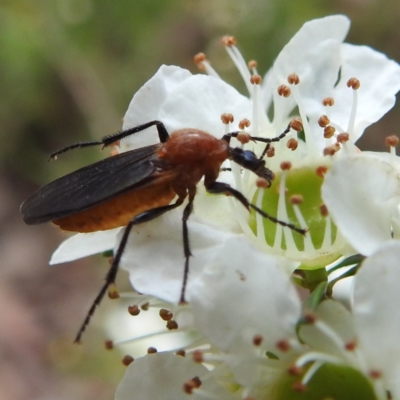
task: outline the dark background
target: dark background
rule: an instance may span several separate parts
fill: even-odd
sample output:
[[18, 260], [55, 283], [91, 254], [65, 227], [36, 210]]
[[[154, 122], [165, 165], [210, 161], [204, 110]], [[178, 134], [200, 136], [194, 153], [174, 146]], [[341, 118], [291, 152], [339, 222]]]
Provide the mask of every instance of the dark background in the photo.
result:
[[[46, 162], [49, 153], [72, 142], [97, 138], [120, 130], [122, 118], [133, 94], [163, 64], [175, 64], [197, 72], [192, 57], [199, 51], [205, 51], [215, 67], [230, 82], [242, 88], [239, 77], [220, 43], [221, 35], [228, 34], [236, 36], [240, 48], [246, 59], [256, 59], [259, 63], [259, 72], [264, 74], [280, 50], [306, 20], [336, 13], [346, 14], [354, 21], [347, 41], [357, 44], [367, 44], [385, 53], [391, 58], [400, 60], [400, 2], [385, 0], [239, 0], [167, 0], [116, 0], [3, 0], [0, 6], [0, 314], [0, 400], [73, 399], [111, 399], [123, 372], [118, 351], [108, 352], [103, 350], [102, 342], [106, 336], [102, 329], [102, 318], [106, 313], [107, 303], [94, 319], [81, 346], [71, 344], [75, 333], [107, 270], [107, 262], [98, 257], [53, 267], [47, 265], [52, 252], [63, 239], [54, 227], [48, 225], [31, 227], [25, 226], [19, 214], [19, 204], [38, 186], [103, 156], [96, 149], [73, 152], [52, 163]], [[369, 128], [359, 145], [362, 149], [383, 149], [383, 139], [387, 134], [399, 133], [399, 105], [382, 122]]]

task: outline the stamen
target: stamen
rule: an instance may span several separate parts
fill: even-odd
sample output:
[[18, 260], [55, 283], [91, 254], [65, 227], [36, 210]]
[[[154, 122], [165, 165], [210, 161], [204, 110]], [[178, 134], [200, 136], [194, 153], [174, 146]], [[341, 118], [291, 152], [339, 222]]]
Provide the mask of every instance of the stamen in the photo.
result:
[[355, 350], [357, 346], [357, 342], [356, 341], [352, 341], [345, 344], [345, 349], [349, 351], [353, 351]]
[[325, 148], [323, 152], [323, 155], [326, 156], [332, 156], [337, 152], [340, 150], [340, 145], [337, 143], [334, 144]]
[[250, 74], [246, 63], [243, 57], [239, 51], [236, 47], [236, 39], [232, 36], [226, 36], [222, 38], [222, 42], [226, 49], [228, 53], [238, 70], [243, 79], [251, 96], [252, 92], [250, 82]]
[[318, 123], [320, 127], [324, 128], [330, 124], [330, 120], [329, 119], [326, 115], [322, 115], [318, 120]]
[[283, 340], [279, 340], [275, 345], [279, 350], [283, 352], [287, 352], [291, 349], [291, 345], [289, 341], [288, 340], [282, 339]]
[[289, 75], [287, 79], [289, 84], [296, 85], [298, 85], [300, 83], [300, 79], [298, 75], [294, 73], [293, 73]]
[[122, 360], [122, 364], [126, 366], [130, 365], [134, 360], [134, 358], [133, 357], [129, 355], [125, 355]]
[[140, 308], [144, 311], [147, 311], [149, 309], [150, 305], [150, 304], [151, 303], [147, 302], [143, 304], [142, 304]]
[[260, 75], [254, 74], [256, 75], [252, 75], [250, 79], [250, 83], [254, 85], [260, 85], [262, 82], [262, 77]]
[[266, 156], [270, 158], [274, 156], [275, 154], [275, 147], [272, 145], [271, 144], [266, 153]]
[[352, 78], [348, 80], [347, 85], [348, 87], [353, 89], [353, 100], [352, 105], [347, 131], [351, 134], [353, 133], [357, 107], [358, 101], [357, 90], [358, 90], [360, 86], [360, 82], [357, 78]]
[[248, 63], [248, 68], [254, 73], [252, 74], [257, 74], [257, 68], [258, 64], [257, 61], [253, 60], [250, 60]]
[[169, 310], [165, 309], [160, 309], [159, 314], [162, 320], [163, 319], [165, 321], [170, 321], [172, 319], [173, 315]]
[[300, 393], [304, 393], [306, 391], [307, 387], [300, 382], [294, 382], [292, 386], [295, 391]]
[[158, 352], [156, 348], [152, 347], [150, 347], [147, 349], [147, 353], [150, 354], [154, 354]]
[[292, 364], [287, 370], [288, 373], [292, 376], [298, 376], [302, 374], [302, 369], [297, 366], [298, 365]]
[[277, 91], [279, 95], [287, 98], [288, 97], [291, 95], [291, 89], [286, 85], [283, 84], [278, 87]]
[[322, 100], [322, 104], [325, 106], [333, 106], [334, 104], [334, 99], [331, 97], [327, 97]]
[[241, 132], [237, 135], [236, 139], [243, 145], [246, 144], [251, 140], [251, 136], [245, 132]]
[[380, 379], [382, 376], [382, 372], [378, 370], [370, 370], [369, 372], [369, 376], [373, 379]]
[[139, 315], [140, 313], [140, 308], [136, 305], [132, 305], [134, 306], [128, 306], [128, 311], [130, 315], [135, 316]]
[[[270, 184], [266, 179], [259, 177], [256, 180], [256, 187], [264, 189], [269, 187], [270, 185]], [[258, 207], [260, 206], [258, 205], [257, 205]]]
[[203, 352], [199, 350], [196, 350], [192, 352], [192, 357], [194, 362], [199, 363], [203, 363], [204, 359], [203, 354]]
[[263, 340], [263, 337], [260, 335], [255, 335], [253, 338], [253, 342], [254, 346], [258, 346], [257, 347], [261, 345]]
[[385, 139], [385, 145], [388, 147], [390, 147], [390, 153], [394, 155], [396, 155], [396, 151], [395, 147], [397, 146], [399, 142], [399, 138], [395, 135], [390, 135], [392, 136], [387, 136]]
[[242, 119], [239, 123], [238, 126], [240, 130], [245, 130], [245, 128], [248, 128], [251, 124], [250, 120], [249, 120], [245, 118], [246, 119]]
[[324, 129], [324, 138], [328, 139], [333, 137], [334, 134], [336, 130], [333, 126], [326, 126]]
[[191, 394], [193, 393], [193, 389], [196, 389], [200, 387], [201, 385], [202, 384], [200, 379], [197, 376], [186, 382], [185, 383], [183, 386], [183, 391], [187, 394]]
[[337, 142], [340, 143], [344, 143], [348, 141], [349, 139], [349, 134], [344, 132], [343, 132], [337, 135]]
[[106, 340], [104, 344], [106, 349], [108, 350], [112, 350], [114, 348], [114, 344], [112, 340]]
[[318, 361], [319, 362], [315, 362], [307, 371], [303, 377], [302, 381], [300, 382], [304, 385], [308, 385], [307, 384], [318, 370], [320, 367], [324, 365], [324, 362]]
[[253, 132], [253, 134], [257, 135], [259, 127], [259, 118], [258, 118], [262, 113], [263, 112], [259, 109], [260, 107], [259, 101], [260, 95], [259, 91], [260, 89], [259, 85], [262, 83], [262, 79], [260, 75], [252, 75], [250, 79], [250, 83], [251, 83], [253, 87], [252, 90], [252, 102], [253, 100], [252, 109]]
[[178, 323], [174, 320], [169, 320], [166, 325], [167, 329], [170, 330], [174, 330], [178, 329]]
[[317, 167], [315, 171], [317, 176], [318, 176], [322, 178], [324, 178], [324, 177], [328, 170], [328, 167], [326, 166], [320, 166], [318, 167]]
[[120, 298], [117, 287], [113, 284], [109, 286], [108, 297], [113, 300], [116, 299]]
[[344, 362], [339, 357], [333, 356], [325, 353], [315, 352], [308, 352], [299, 357], [296, 361], [295, 364], [297, 367], [301, 368], [310, 362], [319, 362], [337, 364], [341, 364]]
[[223, 113], [220, 118], [221, 118], [222, 123], [225, 125], [225, 134], [229, 133], [230, 130], [229, 125], [230, 124], [234, 122], [234, 118], [232, 114], [230, 113]]
[[184, 357], [186, 356], [186, 354], [185, 350], [181, 349], [182, 350], [178, 350], [176, 353], [176, 355]]
[[287, 142], [286, 144], [287, 148], [288, 148], [293, 151], [297, 149], [298, 145], [298, 141], [294, 138], [290, 138]]
[[201, 52], [197, 54], [194, 57], [194, 61], [196, 64], [203, 63], [205, 61], [206, 57], [207, 56], [203, 53]]
[[296, 131], [299, 132], [303, 130], [303, 126], [302, 122], [300, 118], [293, 118], [290, 123], [290, 127]]

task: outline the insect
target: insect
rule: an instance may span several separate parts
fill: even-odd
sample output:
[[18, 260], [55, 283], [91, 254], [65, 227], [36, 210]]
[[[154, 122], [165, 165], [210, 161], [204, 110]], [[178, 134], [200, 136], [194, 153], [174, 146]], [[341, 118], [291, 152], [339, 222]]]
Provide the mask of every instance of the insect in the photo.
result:
[[119, 265], [130, 233], [133, 226], [150, 221], [169, 211], [178, 207], [188, 198], [187, 203], [184, 208], [182, 221], [183, 233], [184, 271], [180, 300], [181, 304], [185, 302], [185, 292], [189, 271], [189, 259], [191, 255], [187, 222], [193, 210], [193, 203], [196, 193], [196, 186], [203, 177], [206, 190], [213, 194], [225, 194], [233, 196], [248, 210], [252, 209], [264, 217], [305, 235], [305, 231], [289, 223], [278, 220], [249, 202], [242, 193], [225, 183], [217, 181], [222, 164], [227, 158], [264, 179], [269, 187], [274, 177], [273, 172], [265, 166], [265, 162], [262, 158], [270, 144], [283, 138], [290, 130], [290, 124], [283, 133], [274, 138], [249, 137], [252, 141], [266, 143], [266, 148], [261, 157], [257, 157], [253, 151], [230, 147], [230, 138], [237, 138], [242, 132], [238, 131], [225, 134], [220, 140], [201, 130], [187, 128], [175, 131], [170, 136], [162, 122], [155, 120], [112, 135], [106, 136], [101, 140], [73, 144], [51, 154], [50, 159], [54, 159], [60, 154], [75, 148], [102, 145], [106, 147], [124, 138], [153, 126], [157, 128], [160, 143], [140, 148], [115, 155], [77, 170], [46, 185], [34, 192], [20, 207], [26, 224], [39, 224], [51, 221], [65, 231], [84, 232], [91, 232], [126, 226], [102, 288], [93, 303], [74, 341], [78, 343], [92, 316], [108, 289], [115, 281]]

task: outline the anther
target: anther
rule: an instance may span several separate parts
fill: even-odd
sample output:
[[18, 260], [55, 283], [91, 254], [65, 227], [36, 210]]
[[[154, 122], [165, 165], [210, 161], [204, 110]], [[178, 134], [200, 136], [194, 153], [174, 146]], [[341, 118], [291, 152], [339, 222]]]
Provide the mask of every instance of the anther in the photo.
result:
[[359, 89], [360, 85], [360, 81], [356, 78], [352, 77], [354, 78], [350, 78], [347, 82], [347, 86], [352, 89], [355, 90]]
[[144, 311], [147, 311], [148, 310], [150, 305], [149, 302], [145, 302], [147, 303], [142, 304], [140, 308]]
[[248, 68], [251, 69], [257, 68], [258, 64], [257, 61], [253, 60], [250, 60], [248, 63]]
[[286, 97], [286, 98], [290, 96], [291, 92], [291, 89], [286, 85], [283, 84], [278, 87], [277, 91], [280, 96]]
[[235, 37], [234, 36], [230, 36], [226, 35], [228, 36], [224, 36], [221, 41], [224, 46], [230, 47], [236, 45], [237, 42]]
[[262, 83], [262, 77], [260, 75], [256, 74], [255, 74], [250, 77], [250, 83], [253, 84], [258, 85]]
[[176, 321], [174, 320], [169, 320], [166, 325], [167, 329], [170, 330], [174, 330], [178, 329], [178, 325]]
[[303, 130], [303, 126], [302, 122], [300, 118], [294, 118], [290, 123], [290, 127], [296, 131], [299, 132]]
[[293, 73], [289, 75], [287, 79], [289, 83], [289, 84], [293, 84], [296, 85], [300, 83], [300, 79], [298, 75], [294, 73]]
[[106, 340], [104, 344], [106, 349], [108, 350], [112, 350], [114, 348], [114, 344], [112, 340]]
[[117, 289], [115, 285], [111, 285], [113, 286], [110, 286], [110, 290], [108, 292], [108, 297], [111, 299], [118, 299], [120, 297]]
[[349, 351], [354, 351], [356, 349], [357, 345], [358, 344], [354, 341], [352, 341], [345, 344], [345, 349]]
[[197, 64], [201, 63], [206, 60], [206, 55], [203, 53], [201, 52], [197, 54], [194, 57], [194, 62]]
[[326, 156], [333, 156], [336, 152], [340, 150], [340, 145], [337, 143], [334, 144], [325, 148], [323, 152], [323, 155]]
[[193, 389], [196, 389], [200, 387], [202, 383], [199, 377], [196, 376], [190, 380], [184, 383], [183, 387], [183, 391], [187, 394], [191, 394], [193, 393]]
[[169, 310], [165, 309], [160, 309], [159, 314], [162, 320], [163, 319], [165, 321], [170, 321], [172, 319], [173, 315]]
[[327, 126], [327, 124], [328, 126], [330, 122], [329, 118], [325, 115], [322, 115], [318, 120], [318, 122], [319, 126], [323, 128]]
[[251, 125], [250, 120], [249, 120], [245, 118], [246, 119], [243, 119], [239, 122], [238, 127], [239, 125], [239, 129], [244, 130], [244, 129], [249, 127]]
[[302, 371], [302, 369], [297, 366], [298, 365], [292, 364], [292, 365], [291, 364], [287, 370], [287, 372], [292, 376], [297, 376], [301, 375]]
[[323, 217], [327, 217], [329, 214], [329, 212], [326, 205], [324, 204], [323, 204], [319, 207], [320, 211], [320, 212]]
[[202, 351], [198, 350], [196, 350], [192, 352], [193, 361], [197, 363], [201, 363], [205, 360], [204, 359]]
[[132, 305], [134, 306], [128, 306], [128, 311], [130, 315], [135, 316], [139, 315], [140, 311], [140, 308], [136, 305]]
[[185, 350], [181, 349], [183, 350], [178, 350], [176, 353], [176, 355], [180, 356], [185, 357], [186, 353]]
[[153, 354], [157, 353], [157, 349], [154, 347], [149, 347], [147, 350], [147, 354]]
[[385, 138], [385, 145], [389, 147], [395, 147], [397, 146], [399, 142], [399, 138], [395, 135], [390, 135]]
[[349, 139], [349, 134], [345, 132], [341, 132], [343, 133], [338, 134], [337, 138], [337, 142], [340, 143], [344, 143], [348, 141]]
[[256, 180], [256, 187], [264, 189], [270, 187], [270, 182], [263, 178], [259, 177]]
[[255, 334], [253, 338], [253, 342], [254, 346], [260, 346], [263, 340], [263, 337], [261, 335]]
[[315, 315], [315, 314], [310, 311], [309, 311], [305, 313], [304, 312], [303, 318], [304, 322], [308, 324], [313, 324], [315, 323], [317, 319]]
[[325, 106], [333, 106], [334, 104], [334, 99], [331, 97], [327, 97], [322, 100], [322, 104]]
[[251, 139], [250, 135], [245, 132], [239, 132], [236, 138], [242, 144], [244, 144], [248, 143]]
[[267, 157], [270, 158], [274, 156], [275, 154], [275, 147], [271, 145], [267, 151], [266, 154]]
[[332, 137], [333, 137], [334, 134], [336, 130], [333, 126], [326, 126], [324, 129], [324, 138], [328, 139]]
[[303, 200], [303, 196], [298, 194], [294, 194], [296, 195], [292, 195], [289, 200], [292, 205], [297, 205], [302, 204]]
[[280, 168], [283, 170], [290, 170], [292, 166], [291, 162], [287, 161], [285, 161], [280, 164]]
[[317, 176], [321, 178], [325, 178], [324, 177], [328, 170], [328, 167], [326, 166], [318, 166], [315, 171]]
[[232, 114], [228, 113], [223, 113], [221, 116], [221, 120], [223, 124], [228, 125], [228, 124], [233, 122], [234, 120], [234, 118]]
[[280, 351], [285, 352], [289, 351], [291, 347], [291, 346], [288, 340], [282, 339], [283, 340], [279, 340], [276, 344], [276, 346]]
[[298, 145], [298, 141], [294, 138], [290, 138], [287, 142], [286, 144], [287, 148], [288, 148], [293, 151], [297, 149]]
[[125, 355], [122, 360], [122, 364], [126, 366], [130, 365], [134, 360], [134, 358], [133, 357], [129, 355]]
[[372, 370], [370, 371], [369, 372], [369, 376], [373, 379], [377, 379], [381, 378], [382, 374], [381, 371], [376, 370]]
[[296, 392], [303, 393], [306, 391], [307, 387], [303, 383], [299, 382], [295, 382], [294, 384], [293, 382], [293, 388]]

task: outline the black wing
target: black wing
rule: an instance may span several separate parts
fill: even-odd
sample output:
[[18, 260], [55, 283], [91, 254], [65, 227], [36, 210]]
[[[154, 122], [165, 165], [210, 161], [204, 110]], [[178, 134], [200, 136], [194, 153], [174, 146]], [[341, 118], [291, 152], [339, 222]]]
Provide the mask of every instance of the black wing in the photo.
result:
[[80, 169], [58, 179], [42, 187], [32, 194], [21, 206], [21, 211], [27, 224], [37, 224], [47, 222], [82, 211], [96, 205], [145, 181], [156, 169], [152, 162], [157, 156], [156, 152], [162, 144], [156, 144], [115, 155]]

